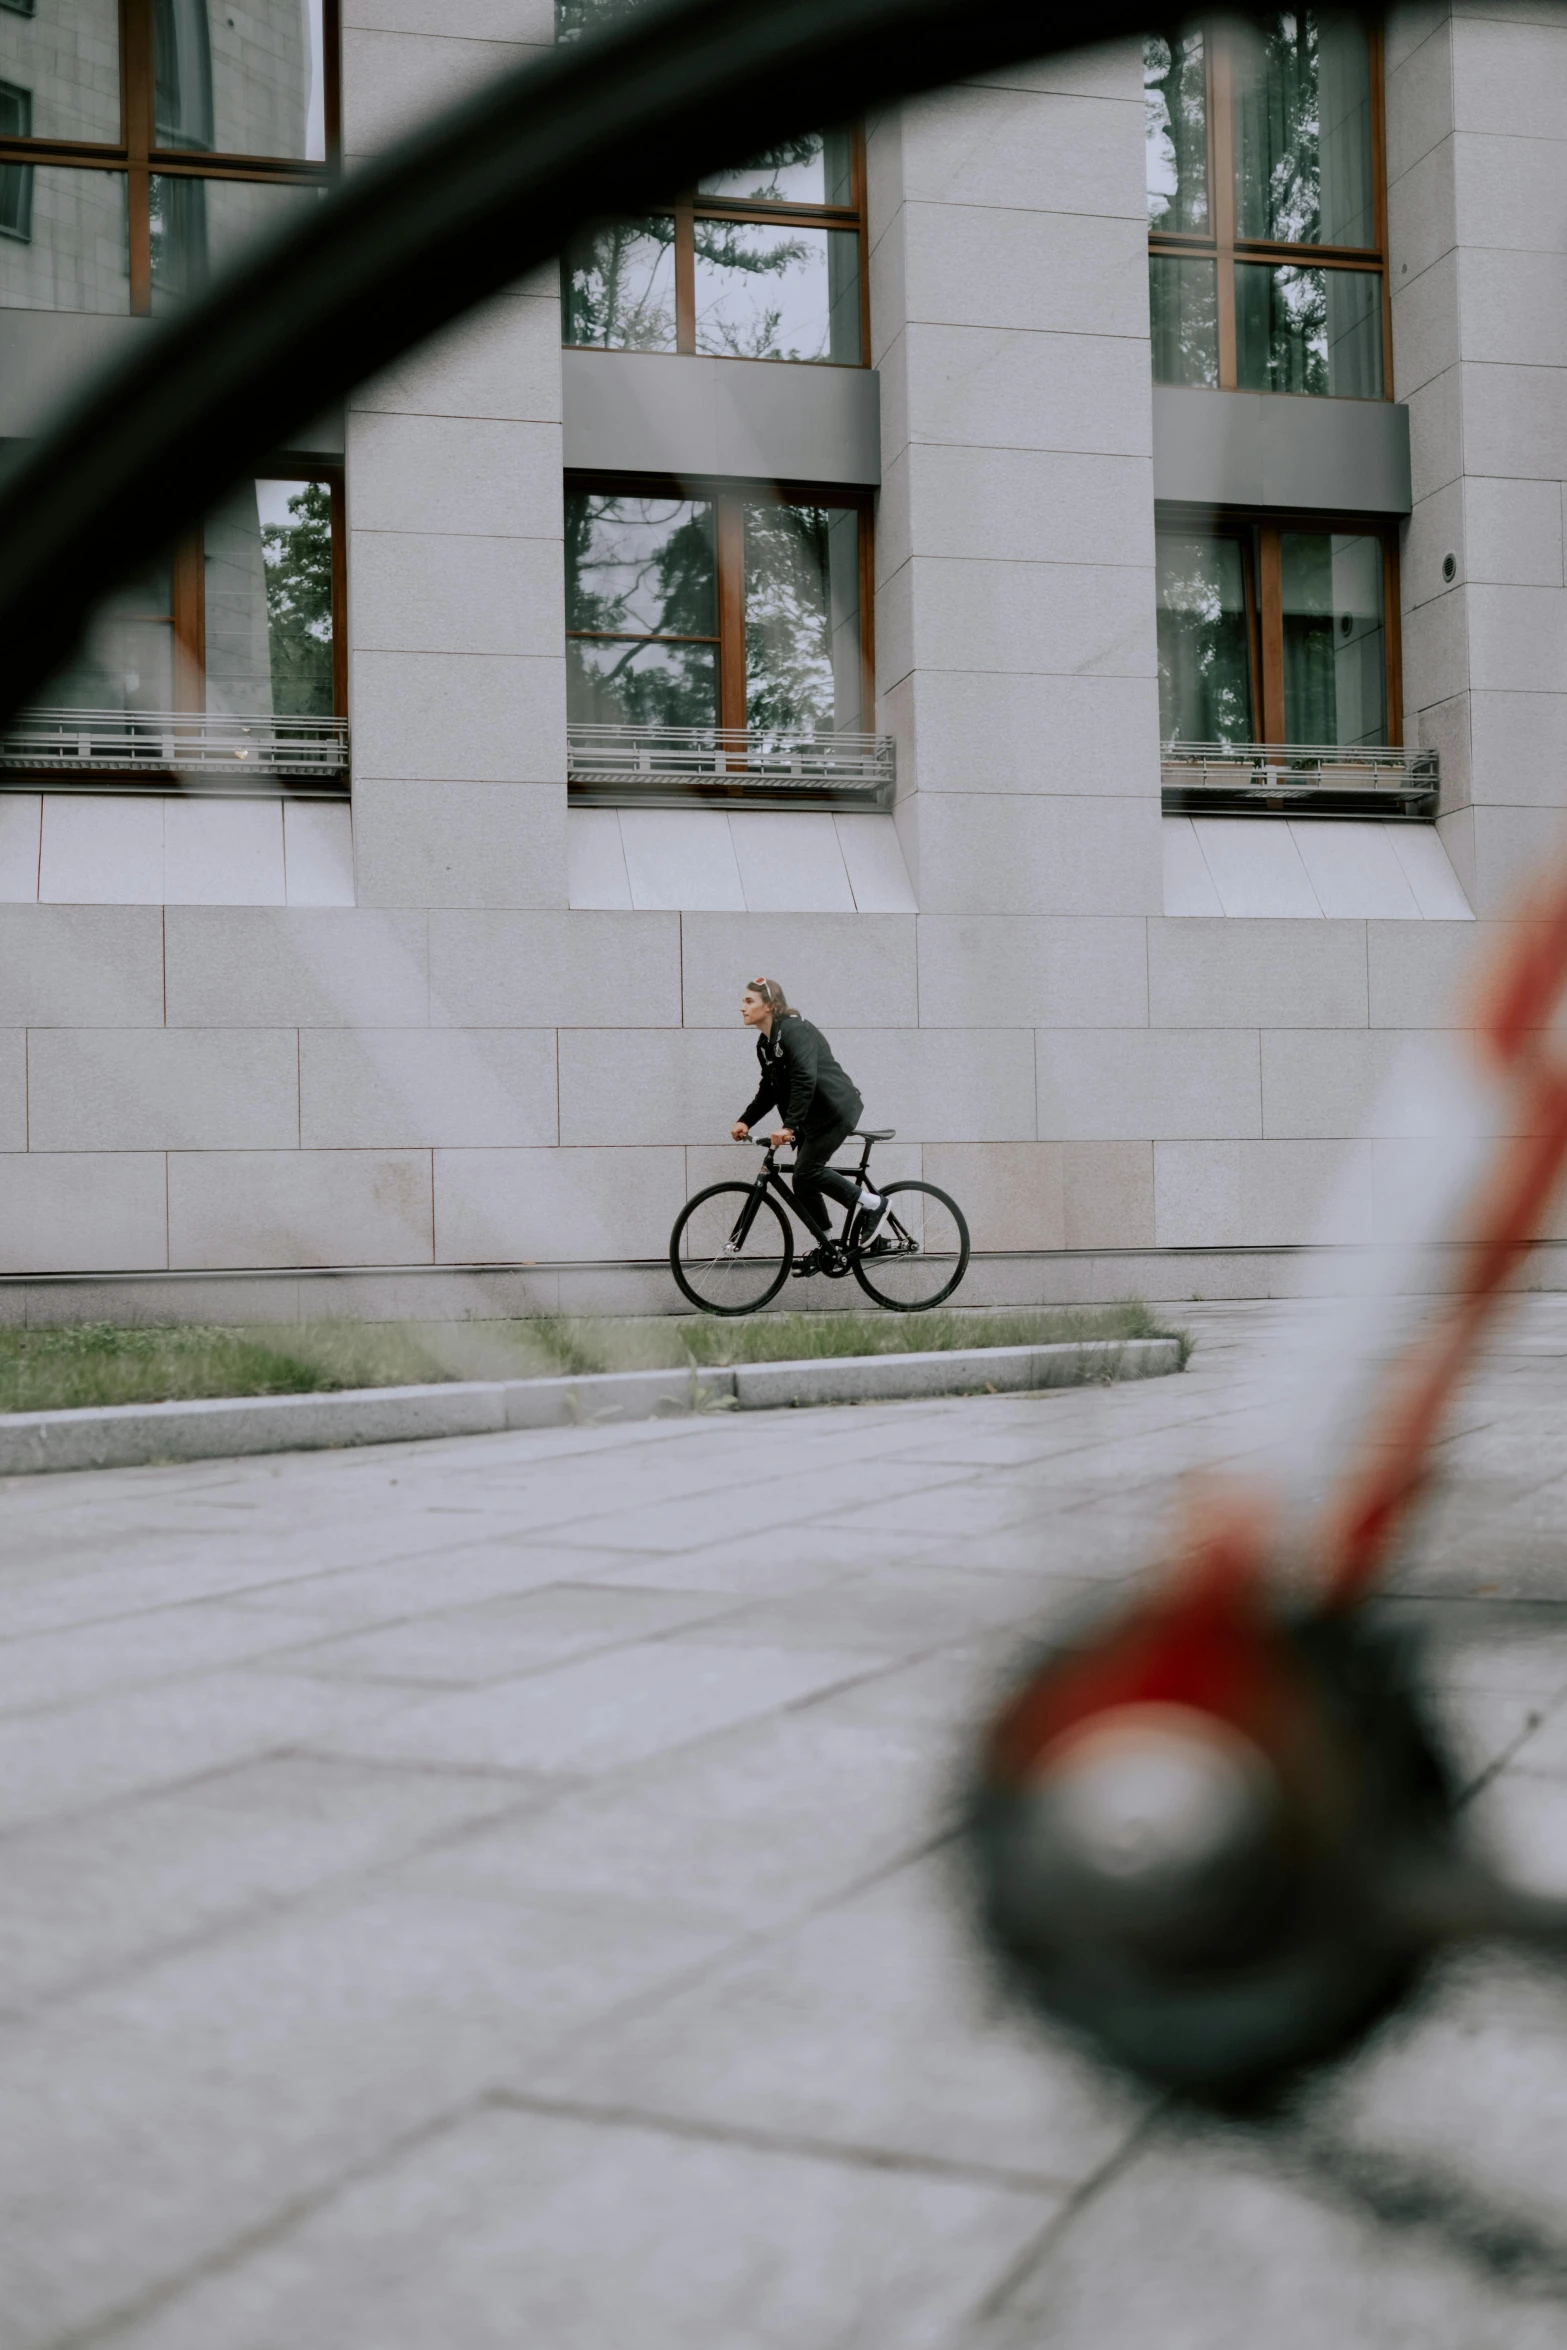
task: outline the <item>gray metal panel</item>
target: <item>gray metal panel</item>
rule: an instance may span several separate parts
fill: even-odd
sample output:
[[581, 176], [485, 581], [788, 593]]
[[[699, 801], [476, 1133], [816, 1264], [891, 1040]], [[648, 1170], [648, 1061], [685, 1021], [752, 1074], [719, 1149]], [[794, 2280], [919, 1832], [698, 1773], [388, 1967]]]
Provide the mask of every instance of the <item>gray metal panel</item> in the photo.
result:
[[[157, 331], [158, 322], [152, 319], [60, 312], [0, 310], [0, 439], [32, 438], [98, 369], [134, 350], [140, 340]], [[287, 445], [323, 457], [341, 454], [345, 443], [340, 410], [303, 428]]]
[[880, 481], [879, 378], [875, 371], [843, 367], [642, 353], [568, 350], [563, 353], [564, 453], [567, 467], [877, 486]]
[[1402, 404], [1260, 393], [1157, 387], [1154, 392], [1154, 477], [1156, 498], [1187, 503], [1406, 515], [1412, 508], [1408, 411]]

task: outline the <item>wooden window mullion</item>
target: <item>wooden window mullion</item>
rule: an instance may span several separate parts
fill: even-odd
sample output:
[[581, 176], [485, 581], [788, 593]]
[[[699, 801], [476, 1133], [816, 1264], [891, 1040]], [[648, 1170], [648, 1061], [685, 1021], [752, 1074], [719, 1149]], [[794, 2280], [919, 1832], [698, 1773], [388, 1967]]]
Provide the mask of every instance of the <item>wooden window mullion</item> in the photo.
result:
[[719, 726], [728, 729], [743, 729], [747, 722], [745, 622], [745, 518], [742, 500], [722, 494], [716, 501], [717, 577], [719, 616]]
[[677, 202], [674, 211], [674, 260], [677, 351], [687, 356], [696, 352], [694, 214], [692, 201]]
[[1216, 252], [1216, 302], [1219, 388], [1235, 389], [1238, 381], [1235, 288], [1235, 169], [1232, 58], [1222, 33], [1210, 30], [1206, 44], [1209, 63], [1209, 107], [1212, 136], [1209, 211]]
[[199, 528], [177, 542], [172, 559], [172, 608], [174, 643], [174, 709], [200, 712], [205, 706], [205, 556], [203, 532]]

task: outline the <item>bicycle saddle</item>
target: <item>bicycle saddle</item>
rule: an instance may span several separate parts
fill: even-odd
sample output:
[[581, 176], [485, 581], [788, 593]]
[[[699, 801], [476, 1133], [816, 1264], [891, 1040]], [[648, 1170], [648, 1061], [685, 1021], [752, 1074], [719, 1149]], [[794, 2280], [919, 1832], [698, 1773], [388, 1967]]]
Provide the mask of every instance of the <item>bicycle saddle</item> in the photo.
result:
[[897, 1129], [884, 1129], [878, 1130], [861, 1129], [852, 1131], [860, 1138], [871, 1142], [895, 1138]]

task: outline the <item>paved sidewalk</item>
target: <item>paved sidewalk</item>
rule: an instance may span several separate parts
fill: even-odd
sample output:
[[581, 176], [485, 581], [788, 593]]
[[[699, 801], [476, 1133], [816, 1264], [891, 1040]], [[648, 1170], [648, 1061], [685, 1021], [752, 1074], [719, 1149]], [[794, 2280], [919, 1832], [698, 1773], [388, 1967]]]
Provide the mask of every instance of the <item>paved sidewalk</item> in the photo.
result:
[[[1118, 1389], [502, 1436], [358, 1452], [8, 1482], [0, 1494], [0, 2350], [1211, 2350], [1554, 2350], [1567, 2345], [1567, 1978], [1497, 1957], [1455, 1967], [1413, 2015], [1271, 2131], [1195, 2127], [997, 2010], [955, 1910], [944, 1837], [965, 1737], [988, 1688], [1042, 1612], [1083, 1603], [1145, 1562], [1173, 1479], [1190, 1460], [1243, 1454], [1251, 1437], [1242, 1342], [1286, 1309], [1191, 1308], [1204, 1343], [1185, 1377]], [[1403, 1589], [1436, 1626], [1435, 1670], [1492, 1830], [1538, 1883], [1567, 1884], [1567, 1300], [1530, 1300], [1465, 1404]]]

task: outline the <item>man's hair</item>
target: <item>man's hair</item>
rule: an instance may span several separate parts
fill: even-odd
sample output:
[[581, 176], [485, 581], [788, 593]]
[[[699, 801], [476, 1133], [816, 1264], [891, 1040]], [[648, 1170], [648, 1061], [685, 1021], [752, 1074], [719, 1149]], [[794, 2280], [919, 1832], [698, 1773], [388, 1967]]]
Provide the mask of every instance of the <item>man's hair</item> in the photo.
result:
[[775, 981], [764, 977], [751, 979], [747, 984], [747, 992], [758, 996], [776, 1017], [787, 1015], [792, 1011], [781, 985]]

